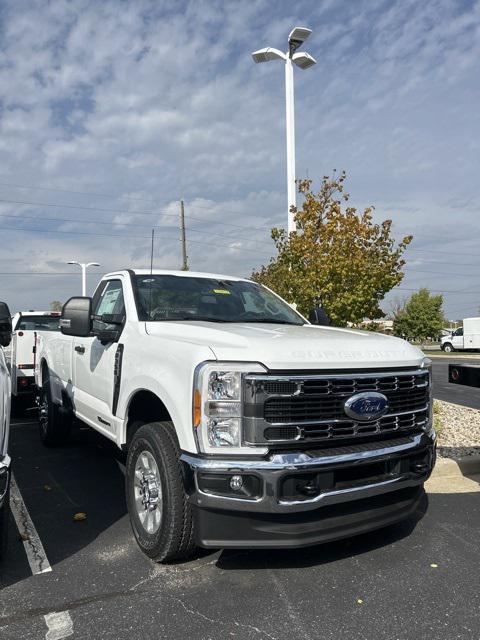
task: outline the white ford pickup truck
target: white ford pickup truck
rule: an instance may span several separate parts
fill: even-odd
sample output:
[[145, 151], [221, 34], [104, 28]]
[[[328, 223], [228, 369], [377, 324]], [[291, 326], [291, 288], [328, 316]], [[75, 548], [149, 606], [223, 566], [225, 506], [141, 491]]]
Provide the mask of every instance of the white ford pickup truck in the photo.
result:
[[8, 454], [9, 426], [10, 422], [11, 387], [11, 379], [10, 372], [4, 352], [4, 348], [9, 346], [12, 334], [12, 323], [9, 308], [4, 302], [0, 302], [0, 561], [6, 552], [9, 512], [9, 496], [11, 465], [11, 460]]
[[[126, 270], [105, 275], [92, 298], [71, 298], [63, 307], [60, 333], [38, 333], [36, 377], [39, 390], [40, 436], [47, 446], [65, 441], [74, 416], [126, 449], [126, 495], [133, 531], [141, 550], [159, 562], [184, 557], [196, 547], [298, 547], [350, 536], [420, 515], [424, 504], [423, 484], [431, 472], [435, 459], [435, 435], [433, 431], [430, 362], [419, 350], [402, 340], [377, 334], [312, 324], [271, 291], [244, 278], [191, 272]], [[312, 319], [322, 318], [321, 310], [313, 310]]]

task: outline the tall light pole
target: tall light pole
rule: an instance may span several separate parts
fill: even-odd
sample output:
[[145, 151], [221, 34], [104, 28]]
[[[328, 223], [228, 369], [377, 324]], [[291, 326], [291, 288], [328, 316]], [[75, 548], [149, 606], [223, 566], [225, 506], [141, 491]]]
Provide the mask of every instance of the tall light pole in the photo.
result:
[[80, 267], [82, 271], [82, 296], [86, 296], [86, 271], [88, 267], [93, 266], [100, 266], [100, 264], [95, 262], [83, 263], [82, 263], [75, 261], [69, 261], [68, 264], [76, 265], [80, 266]]
[[294, 86], [293, 63], [302, 69], [306, 69], [315, 64], [316, 60], [306, 52], [295, 52], [311, 34], [311, 30], [304, 27], [295, 27], [289, 34], [288, 43], [289, 47], [285, 54], [276, 48], [267, 47], [251, 53], [255, 63], [266, 62], [277, 59], [282, 59], [285, 63], [286, 116], [287, 175], [288, 222], [287, 227], [288, 233], [296, 230], [294, 216], [290, 208], [296, 206], [295, 163], [295, 133], [294, 110]]

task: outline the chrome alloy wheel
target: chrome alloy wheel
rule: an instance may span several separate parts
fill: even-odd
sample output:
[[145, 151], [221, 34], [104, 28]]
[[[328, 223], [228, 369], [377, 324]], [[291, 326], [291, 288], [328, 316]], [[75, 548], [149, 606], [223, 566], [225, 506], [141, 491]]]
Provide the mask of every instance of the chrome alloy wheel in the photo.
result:
[[139, 455], [135, 466], [134, 487], [134, 491], [135, 503], [138, 516], [143, 527], [147, 533], [152, 534], [156, 533], [160, 526], [162, 514], [162, 491], [160, 475], [157, 464], [153, 455], [148, 451], [144, 450]]
[[39, 425], [42, 432], [44, 435], [47, 431], [48, 425], [48, 399], [46, 393], [42, 393], [39, 404]]

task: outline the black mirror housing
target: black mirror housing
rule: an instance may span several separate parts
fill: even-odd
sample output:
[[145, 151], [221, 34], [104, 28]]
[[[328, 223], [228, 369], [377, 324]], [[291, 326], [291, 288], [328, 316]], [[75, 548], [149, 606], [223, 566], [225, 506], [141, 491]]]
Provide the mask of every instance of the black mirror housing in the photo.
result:
[[330, 326], [330, 321], [328, 315], [322, 307], [312, 309], [309, 313], [309, 320], [311, 324], [326, 326]]
[[0, 302], [0, 346], [6, 347], [10, 344], [12, 335], [12, 323], [10, 311], [8, 306], [5, 302]]
[[92, 299], [89, 297], [72, 297], [64, 304], [60, 321], [60, 327], [62, 334], [71, 336], [82, 337], [87, 337], [91, 335], [92, 329]]

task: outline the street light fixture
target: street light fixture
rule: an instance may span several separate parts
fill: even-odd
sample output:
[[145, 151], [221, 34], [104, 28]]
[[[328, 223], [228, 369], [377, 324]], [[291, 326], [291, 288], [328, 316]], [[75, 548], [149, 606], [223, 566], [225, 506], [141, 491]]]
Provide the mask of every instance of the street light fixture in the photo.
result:
[[289, 48], [285, 53], [275, 48], [267, 47], [253, 52], [252, 57], [255, 63], [260, 63], [278, 59], [285, 60], [286, 115], [287, 170], [288, 223], [287, 228], [288, 233], [295, 231], [296, 227], [294, 217], [291, 208], [296, 206], [295, 165], [295, 137], [294, 114], [294, 88], [293, 63], [301, 69], [307, 69], [315, 64], [316, 60], [306, 52], [295, 52], [311, 34], [311, 30], [305, 27], [295, 27], [290, 33], [288, 39]]
[[91, 266], [100, 266], [100, 264], [95, 262], [83, 263], [82, 263], [75, 261], [69, 261], [68, 264], [81, 266], [80, 267], [82, 271], [82, 296], [86, 296], [86, 269]]

